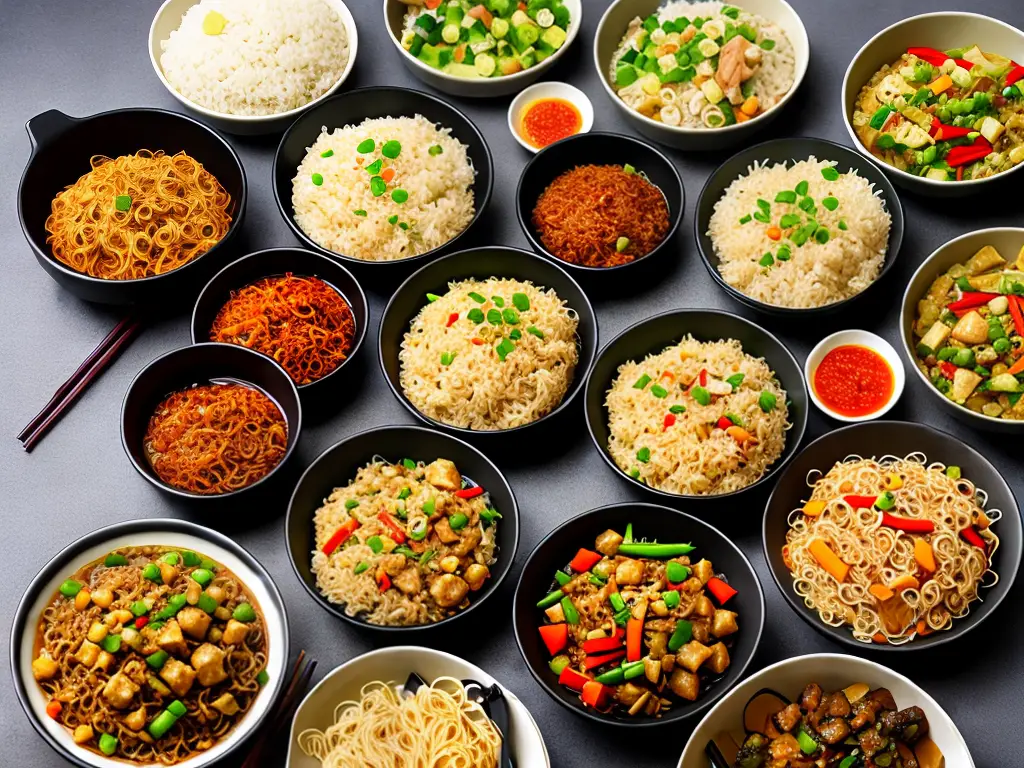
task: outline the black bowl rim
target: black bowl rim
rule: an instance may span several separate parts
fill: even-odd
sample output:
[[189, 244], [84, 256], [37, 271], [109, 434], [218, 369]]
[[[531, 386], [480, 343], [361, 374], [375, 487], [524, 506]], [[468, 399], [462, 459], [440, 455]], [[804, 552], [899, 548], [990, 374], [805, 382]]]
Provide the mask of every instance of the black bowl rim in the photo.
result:
[[[514, 492], [504, 473], [480, 450], [455, 436], [417, 425], [391, 424], [366, 429], [348, 436], [334, 443], [321, 452], [302, 473], [288, 501], [288, 507], [284, 520], [284, 535], [289, 563], [294, 574], [302, 586], [320, 607], [353, 626], [381, 633], [428, 632], [457, 621], [475, 609], [496, 593], [512, 568], [518, 548], [520, 531], [520, 511]], [[469, 450], [493, 470], [501, 480], [512, 501], [512, 515], [507, 515], [502, 511], [502, 526], [513, 525], [513, 541], [507, 560], [508, 566], [491, 584], [487, 592], [468, 607], [441, 621], [426, 624], [395, 626], [374, 624], [346, 614], [341, 606], [331, 603], [304, 580], [294, 557], [290, 532], [292, 517], [299, 514], [295, 507], [296, 495], [314, 468], [341, 446], [363, 440], [383, 432], [399, 432], [406, 431], [452, 441]], [[311, 518], [304, 524], [312, 525], [312, 511], [307, 510], [303, 512]]]
[[[367, 86], [335, 94], [319, 102], [299, 115], [283, 134], [274, 155], [271, 174], [273, 194], [280, 215], [304, 247], [326, 256], [354, 265], [372, 267], [376, 266], [393, 267], [416, 264], [432, 260], [445, 251], [449, 250], [477, 224], [490, 203], [494, 184], [494, 161], [489, 145], [476, 123], [466, 114], [451, 103], [429, 93], [411, 88], [390, 85], [386, 86]], [[384, 92], [397, 92], [409, 100], [422, 99], [432, 102], [460, 117], [476, 135], [483, 147], [488, 171], [488, 184], [481, 194], [474, 193], [475, 213], [467, 226], [450, 240], [426, 252], [398, 260], [375, 261], [361, 259], [328, 249], [313, 241], [294, 220], [294, 215], [289, 213], [291, 201], [282, 199], [277, 181], [277, 174], [285, 144], [300, 121], [307, 120], [334, 102], [357, 97], [378, 95]]]
[[[905, 233], [906, 221], [903, 205], [892, 182], [877, 162], [848, 147], [827, 139], [804, 136], [796, 136], [772, 139], [744, 148], [732, 155], [711, 172], [704, 184], [698, 197], [694, 213], [694, 236], [702, 262], [714, 281], [733, 299], [753, 309], [763, 313], [785, 318], [805, 318], [836, 313], [848, 308], [848, 304], [864, 296], [882, 281], [895, 265], [899, 257]], [[876, 184], [892, 220], [890, 235], [882, 268], [875, 280], [858, 293], [839, 301], [817, 307], [799, 308], [779, 306], [766, 303], [747, 295], [728, 283], [714, 266], [704, 246], [700, 210], [706, 196], [710, 194], [711, 183], [718, 179], [726, 165], [745, 155], [757, 155], [773, 145], [785, 142], [797, 142], [807, 145], [812, 152], [815, 147], [828, 152], [831, 156], [818, 159], [835, 159], [841, 162], [845, 159], [848, 165], [866, 164], [879, 172], [880, 184]], [[898, 230], [895, 244], [893, 240], [893, 230]], [[789, 162], [794, 162], [797, 158], [791, 158]]]
[[1024, 241], [1024, 227], [1008, 225], [986, 227], [958, 235], [946, 241], [933, 250], [921, 263], [907, 281], [901, 304], [898, 328], [902, 351], [910, 368], [927, 389], [938, 398], [937, 404], [947, 410], [956, 417], [981, 429], [1024, 433], [1024, 421], [1004, 420], [973, 411], [942, 395], [923, 374], [917, 364], [917, 358], [906, 331], [908, 317], [912, 327], [914, 319], [916, 305], [923, 295], [911, 296], [911, 288], [919, 275], [927, 273], [934, 275], [933, 280], [939, 275], [934, 263], [939, 255], [951, 246], [959, 245], [965, 240], [974, 236], [992, 232], [1016, 232]]
[[[986, 599], [986, 603], [992, 606], [988, 614], [972, 621], [970, 616], [957, 620], [953, 627], [924, 645], [912, 641], [901, 645], [864, 643], [853, 638], [845, 627], [832, 627], [824, 623], [796, 598], [790, 585], [784, 585], [774, 566], [767, 545], [769, 517], [778, 489], [777, 484], [766, 504], [762, 525], [762, 552], [769, 571], [776, 585], [787, 603], [800, 618], [821, 634], [836, 642], [856, 649], [886, 653], [925, 651], [955, 641], [979, 625], [995, 611], [1011, 591], [1021, 563], [1021, 551], [1017, 552], [1016, 561], [1012, 564], [1008, 574], [1000, 567], [999, 584], [1007, 584], [1002, 594]], [[919, 431], [931, 437], [957, 442], [962, 450], [989, 467], [1000, 480], [1008, 497], [1013, 503], [1013, 510], [1004, 510], [1004, 516], [1000, 522], [1013, 520], [1018, 532], [1022, 529], [1020, 510], [1015, 494], [1000, 472], [981, 453], [953, 434], [922, 423], [893, 420], [878, 420], [847, 425], [830, 431], [808, 444], [799, 454], [813, 450], [820, 442], [837, 434], [860, 430], [866, 427], [891, 426]]]
[[[810, 398], [803, 369], [787, 346], [772, 333], [754, 322], [734, 313], [725, 310], [696, 308], [683, 308], [670, 310], [642, 319], [627, 327], [605, 344], [596, 358], [587, 379], [585, 401], [589, 400], [589, 392], [592, 385], [596, 386], [593, 380], [593, 372], [598, 362], [621, 337], [644, 325], [671, 315], [684, 316], [702, 314], [725, 316], [738, 320], [758, 331], [782, 349], [790, 359], [798, 372], [801, 387], [808, 404], [804, 410], [803, 417], [786, 432], [786, 447], [794, 439], [794, 448], [788, 457], [783, 453], [775, 464], [771, 465], [757, 481], [743, 488], [723, 494], [709, 495], [683, 495], [657, 489], [640, 482], [623, 471], [613, 460], [605, 447], [600, 444], [588, 412], [586, 416], [587, 428], [593, 442], [604, 461], [620, 476], [638, 488], [666, 499], [696, 503], [714, 502], [738, 497], [753, 490], [770, 480], [776, 478], [797, 454], [806, 432], [810, 402]], [[673, 341], [667, 340], [664, 345], [669, 346]], [[787, 385], [786, 392], [791, 391]]]
[[581, 372], [579, 362], [574, 375], [575, 383], [557, 407], [539, 419], [513, 428], [501, 430], [478, 430], [450, 425], [435, 420], [419, 411], [387, 374], [382, 344], [384, 323], [396, 299], [421, 272], [445, 260], [481, 251], [491, 252], [496, 251], [507, 252], [534, 260], [545, 267], [553, 267], [561, 272], [579, 292], [594, 323], [595, 338], [599, 340], [599, 328], [597, 315], [586, 293], [575, 279], [558, 264], [526, 250], [509, 246], [481, 246], [445, 255], [422, 267], [407, 278], [396, 290], [386, 305], [381, 317], [378, 334], [378, 359], [384, 378], [393, 394], [410, 413], [431, 427], [464, 436], [470, 439], [485, 439], [491, 437], [518, 434], [537, 426], [563, 412], [579, 394], [583, 390], [598, 357], [596, 343], [589, 353], [589, 361]]
[[[534, 251], [566, 269], [578, 270], [582, 274], [612, 273], [643, 262], [669, 246], [674, 239], [682, 222], [686, 207], [686, 197], [684, 184], [676, 166], [662, 151], [651, 144], [635, 137], [610, 132], [592, 131], [585, 133], [578, 133], [555, 142], [537, 152], [525, 165], [520, 175], [515, 192], [515, 201], [517, 218], [521, 228]], [[536, 238], [526, 219], [522, 204], [523, 184], [527, 174], [535, 169], [539, 160], [545, 158], [549, 150], [564, 146], [569, 143], [586, 141], [590, 137], [602, 138], [628, 145], [638, 145], [654, 153], [671, 173], [677, 183], [680, 195], [680, 207], [671, 218], [670, 228], [663, 239], [655, 248], [639, 258], [626, 263], [608, 267], [598, 267], [576, 264], [560, 259], [545, 248]]]
[[[336, 368], [325, 376], [305, 384], [296, 384], [297, 390], [302, 393], [330, 379], [347, 366], [356, 356], [364, 341], [369, 323], [369, 308], [363, 288], [355, 277], [345, 266], [326, 256], [297, 246], [283, 246], [267, 248], [252, 252], [226, 265], [209, 279], [201, 290], [194, 305], [190, 320], [190, 338], [193, 345], [206, 342], [197, 342], [197, 316], [200, 306], [206, 301], [210, 301], [207, 292], [216, 280], [225, 274], [239, 268], [251, 258], [260, 257], [272, 253], [300, 253], [302, 258], [311, 258], [312, 262], [322, 261], [328, 269], [340, 269], [354, 284], [367, 317], [361, 328], [357, 328], [356, 337], [344, 361]], [[236, 290], [251, 284], [251, 281], [232, 289]], [[265, 275], [257, 280], [273, 276], [279, 273]], [[339, 294], [341, 290], [332, 285]], [[348, 304], [348, 298], [343, 296]]]
[[626, 501], [601, 506], [580, 513], [561, 523], [545, 535], [530, 554], [523, 566], [515, 591], [512, 610], [513, 628], [517, 646], [526, 666], [535, 680], [550, 697], [567, 709], [594, 722], [604, 725], [613, 725], [625, 728], [650, 728], [685, 720], [702, 713], [732, 689], [722, 686], [705, 699], [694, 703], [680, 716], [631, 722], [612, 719], [593, 713], [588, 709], [572, 705], [555, 695], [553, 687], [534, 669], [523, 646], [516, 608], [520, 597], [520, 589], [526, 573], [534, 564], [533, 560], [543, 546], [561, 530], [577, 523], [588, 517], [605, 513], [610, 510], [628, 507], [670, 513], [684, 519], [690, 526], [695, 525], [708, 530], [711, 534], [736, 552], [749, 571], [757, 588], [760, 606], [760, 621], [750, 654], [743, 662], [737, 677], [740, 683], [757, 653], [763, 634], [767, 611], [764, 591], [753, 565], [741, 549], [730, 538], [713, 526], [690, 514], [662, 505], [645, 502]]
[[[283, 631], [279, 642], [283, 643], [285, 664], [289, 662], [290, 646], [290, 634], [286, 603], [271, 575], [255, 556], [228, 536], [201, 525], [176, 518], [141, 518], [112, 524], [95, 529], [65, 546], [48, 560], [32, 580], [20, 599], [14, 615], [10, 639], [10, 658], [14, 687], [19, 701], [34, 729], [54, 751], [81, 768], [92, 768], [92, 764], [83, 760], [52, 736], [39, 722], [29, 703], [25, 682], [19, 672], [18, 658], [21, 637], [30, 618], [27, 613], [44, 582], [62, 567], [65, 562], [87, 548], [120, 535], [157, 529], [177, 531], [209, 541], [231, 552], [256, 573], [271, 596], [282, 621]], [[265, 718], [272, 713], [272, 705], [251, 724], [250, 733], [256, 731]], [[223, 758], [234, 752], [248, 740], [244, 738], [238, 740], [225, 751]]]
[[26, 129], [32, 136], [29, 126], [33, 120], [51, 112], [57, 112], [70, 123], [69, 129], [99, 118], [128, 113], [149, 113], [165, 119], [170, 118], [187, 122], [209, 133], [219, 141], [227, 155], [231, 157], [238, 169], [241, 181], [241, 193], [238, 198], [238, 210], [223, 238], [206, 252], [175, 269], [161, 274], [126, 280], [113, 280], [94, 277], [71, 269], [55, 258], [52, 253], [38, 247], [29, 232], [24, 208], [23, 187], [30, 169], [37, 160], [41, 150], [45, 149], [45, 144], [33, 145], [18, 185], [18, 217], [23, 235], [35, 253], [44, 257], [65, 276], [93, 285], [137, 287], [152, 284], [159, 279], [180, 274], [197, 264], [229, 242], [240, 228], [246, 208], [248, 193], [248, 183], [246, 173], [241, 159], [231, 144], [214, 128], [187, 115], [169, 110], [149, 107], [129, 107], [101, 112], [83, 117], [74, 117], [54, 109], [40, 113], [26, 122]]
[[[120, 432], [122, 447], [130, 462], [139, 474], [158, 489], [184, 499], [210, 502], [234, 498], [269, 482], [289, 460], [299, 442], [302, 422], [302, 406], [297, 387], [284, 369], [270, 357], [238, 345], [209, 342], [208, 343], [187, 345], [163, 353], [146, 364], [132, 379], [122, 400], [120, 419]], [[221, 347], [225, 349], [225, 354], [235, 354], [226, 349], [236, 349], [270, 363], [277, 374], [287, 381], [294, 396], [297, 417], [294, 424], [289, 422], [282, 406], [282, 415], [285, 419], [289, 430], [289, 442], [284, 455], [269, 473], [252, 484], [230, 492], [212, 495], [192, 493], [166, 484], [137, 462], [129, 448], [129, 443], [125, 428], [128, 401], [140, 378], [154, 366], [169, 357], [188, 354], [192, 351], [204, 347]]]

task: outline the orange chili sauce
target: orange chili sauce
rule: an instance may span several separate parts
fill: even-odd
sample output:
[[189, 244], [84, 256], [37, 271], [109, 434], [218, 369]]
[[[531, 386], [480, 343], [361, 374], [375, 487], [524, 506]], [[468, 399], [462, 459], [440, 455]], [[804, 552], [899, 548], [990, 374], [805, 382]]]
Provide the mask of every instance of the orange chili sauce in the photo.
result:
[[892, 395], [895, 384], [894, 374], [889, 364], [883, 356], [870, 348], [858, 345], [842, 345], [828, 352], [812, 374], [812, 386], [819, 400], [828, 408], [838, 414], [848, 417], [866, 416], [879, 410], [886, 405]]
[[528, 143], [538, 148], [543, 148], [555, 142], [576, 134], [582, 127], [582, 117], [578, 109], [567, 100], [555, 98], [544, 98], [532, 102], [524, 108], [520, 121], [520, 132]]

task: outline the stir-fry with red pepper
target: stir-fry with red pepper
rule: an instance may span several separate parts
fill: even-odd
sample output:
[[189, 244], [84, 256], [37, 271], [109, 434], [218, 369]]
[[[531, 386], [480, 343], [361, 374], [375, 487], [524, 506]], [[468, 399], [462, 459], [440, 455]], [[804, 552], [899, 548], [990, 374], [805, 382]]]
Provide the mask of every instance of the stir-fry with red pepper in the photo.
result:
[[658, 717], [677, 700], [695, 701], [728, 670], [733, 636], [738, 630], [737, 613], [725, 607], [737, 593], [706, 559], [691, 562], [692, 545], [634, 541], [630, 524], [623, 535], [609, 529], [596, 537], [594, 549], [581, 548], [565, 568], [556, 572], [550, 593], [537, 603], [547, 619], [538, 629], [551, 658], [549, 665], [559, 683], [578, 693], [584, 704], [609, 714]]
[[1024, 161], [1024, 67], [1001, 55], [982, 51], [978, 45], [945, 51], [924, 47], [912, 47], [895, 63], [883, 66], [861, 90], [854, 109], [853, 124], [859, 138], [875, 157], [901, 170], [937, 181], [955, 181], [985, 178], [1010, 169]]
[[1024, 246], [1010, 265], [993, 246], [985, 246], [964, 263], [956, 263], [936, 279], [918, 305], [914, 331], [918, 367], [941, 393], [958, 404], [995, 419], [1024, 420], [1024, 404], [1020, 401], [1024, 390]]

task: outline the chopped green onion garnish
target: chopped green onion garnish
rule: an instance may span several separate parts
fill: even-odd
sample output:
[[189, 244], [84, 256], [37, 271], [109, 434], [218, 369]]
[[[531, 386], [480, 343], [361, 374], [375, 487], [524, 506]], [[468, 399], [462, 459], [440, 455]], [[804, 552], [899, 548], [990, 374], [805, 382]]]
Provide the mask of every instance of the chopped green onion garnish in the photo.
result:
[[358, 575], [368, 570], [370, 566], [368, 562], [362, 561], [354, 567], [353, 574]]
[[375, 150], [376, 145], [373, 139], [364, 139], [357, 147], [357, 152], [362, 154], [366, 154], [371, 152]]
[[653, 384], [650, 389], [650, 393], [654, 396], [661, 399], [665, 398], [668, 394], [668, 390], [657, 384]]
[[669, 409], [670, 413], [677, 415], [685, 412], [686, 410], [685, 406], [681, 404], [673, 404]]
[[821, 201], [823, 206], [830, 211], [834, 211], [838, 208], [839, 202], [837, 198], [829, 196], [825, 198]]
[[400, 204], [407, 201], [409, 196], [407, 191], [403, 189], [394, 189], [391, 196], [393, 201]]
[[374, 176], [371, 178], [370, 185], [371, 193], [376, 197], [382, 196], [386, 190], [386, 184], [381, 176]]
[[771, 204], [766, 200], [758, 198], [757, 204], [760, 209], [766, 213], [769, 213], [771, 209]]
[[432, 293], [427, 293], [426, 296], [427, 300], [432, 303], [441, 298], [437, 295]]
[[471, 308], [467, 313], [467, 317], [472, 323], [479, 324], [484, 322], [485, 318], [484, 314], [482, 310], [478, 308]]
[[527, 328], [527, 332], [535, 336], [540, 339], [544, 338], [544, 333], [534, 326], [530, 326]]
[[509, 339], [503, 338], [500, 343], [495, 347], [496, 351], [501, 361], [504, 361], [508, 355], [515, 349], [515, 345]]
[[758, 263], [764, 267], [771, 267], [774, 263], [774, 258], [770, 252], [766, 252], [761, 258]]
[[821, 172], [823, 178], [829, 181], [837, 181], [840, 175], [838, 171], [833, 167], [825, 167]]
[[365, 171], [372, 176], [380, 173], [383, 167], [383, 163], [382, 159], [378, 159], [372, 163], [365, 168]]
[[797, 197], [795, 192], [791, 190], [786, 190], [778, 192], [775, 198], [775, 202], [780, 203], [794, 203]]
[[493, 325], [501, 325], [502, 321], [502, 313], [497, 309], [491, 308], [493, 309], [488, 310], [486, 317], [488, 322]]
[[743, 225], [744, 224], [749, 223], [752, 219], [752, 215], [748, 214], [739, 219], [739, 224]]
[[505, 323], [512, 325], [515, 325], [519, 323], [519, 316], [517, 311], [513, 308], [509, 307], [504, 309], [502, 312], [502, 317]]
[[390, 215], [387, 220], [389, 224], [394, 225], [398, 222], [398, 216], [396, 215]]
[[491, 299], [493, 303], [494, 303], [496, 307], [500, 308], [504, 307], [505, 303], [503, 298], [499, 296], [492, 296]]
[[323, 158], [327, 158], [333, 156], [334, 152], [332, 149], [325, 150], [327, 151], [322, 152], [320, 156]]
[[814, 235], [817, 242], [821, 244], [826, 244], [830, 238], [830, 234], [827, 228], [823, 227], [818, 227]]
[[475, 292], [469, 292], [469, 297], [478, 303], [482, 304], [486, 302], [486, 298], [480, 294]]
[[512, 297], [512, 303], [519, 311], [523, 312], [530, 309], [530, 302], [528, 296], [523, 293], [514, 293]]
[[801, 217], [796, 214], [786, 214], [781, 217], [779, 227], [785, 229], [790, 228], [801, 223]]
[[805, 180], [798, 183], [795, 188], [796, 193], [801, 196], [806, 195], [808, 191], [809, 187], [809, 183]]
[[407, 469], [412, 470], [416, 469], [417, 466], [416, 462], [409, 458], [404, 458], [402, 461], [403, 466]]
[[638, 479], [640, 475], [640, 470], [636, 467], [630, 469], [628, 474], [635, 479]]
[[840, 220], [838, 227], [840, 230], [845, 231], [849, 228], [845, 220]]
[[401, 151], [401, 144], [396, 140], [390, 140], [383, 145], [381, 149], [381, 155], [390, 159], [394, 159], [398, 157]]
[[644, 389], [647, 385], [652, 380], [650, 376], [646, 374], [644, 374], [633, 384], [633, 388], [638, 389]]
[[362, 209], [358, 209], [353, 211], [354, 215], [365, 217], [367, 216], [367, 211], [366, 211]]
[[639, 462], [645, 463], [649, 462], [651, 454], [651, 450], [647, 447], [643, 447], [636, 453], [636, 457]]
[[359, 506], [359, 501], [356, 499], [347, 499], [344, 506], [346, 510], [351, 510]]
[[623, 169], [624, 173], [631, 175], [636, 173], [635, 167], [628, 163], [623, 165]]
[[441, 356], [441, 363], [443, 366], [447, 366], [451, 365], [456, 356], [456, 352], [444, 352]]
[[429, 156], [437, 156], [443, 153], [443, 148], [439, 145], [432, 145], [428, 150]]
[[399, 226], [400, 229], [404, 230], [408, 230], [409, 226], [409, 224], [405, 222], [400, 222], [398, 226]]
[[775, 45], [775, 41], [770, 39], [765, 39], [759, 44], [762, 49], [768, 51], [774, 50]]
[[311, 180], [314, 185], [319, 186], [323, 184], [323, 176], [318, 173], [312, 173]]

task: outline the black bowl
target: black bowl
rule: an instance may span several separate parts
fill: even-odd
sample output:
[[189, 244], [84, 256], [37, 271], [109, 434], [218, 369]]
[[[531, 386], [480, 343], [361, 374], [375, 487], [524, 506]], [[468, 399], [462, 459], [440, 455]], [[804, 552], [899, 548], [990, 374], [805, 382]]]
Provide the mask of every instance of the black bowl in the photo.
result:
[[[595, 357], [598, 340], [597, 318], [587, 296], [576, 282], [563, 269], [540, 257], [523, 250], [499, 246], [491, 246], [452, 254], [432, 262], [409, 277], [397, 290], [384, 310], [379, 331], [379, 360], [387, 383], [396, 397], [413, 415], [433, 427], [452, 432], [463, 438], [491, 448], [509, 449], [525, 437], [536, 444], [539, 430], [546, 431], [558, 424], [583, 385]], [[404, 335], [416, 315], [427, 302], [426, 293], [445, 294], [449, 282], [473, 278], [486, 279], [492, 276], [530, 281], [535, 285], [553, 289], [577, 313], [579, 320], [577, 331], [579, 358], [572, 382], [561, 404], [541, 419], [512, 429], [487, 431], [456, 427], [435, 420], [423, 414], [408, 400], [401, 387], [399, 353]]]
[[[769, 483], [795, 454], [806, 430], [808, 410], [808, 392], [802, 368], [781, 341], [761, 327], [737, 315], [717, 310], [683, 309], [659, 314], [631, 326], [610, 341], [599, 354], [587, 382], [584, 404], [590, 434], [602, 457], [617, 474], [637, 488], [671, 502], [699, 503], [709, 507], [736, 501], [737, 497]], [[648, 355], [659, 353], [668, 346], [677, 343], [686, 333], [701, 341], [737, 339], [747, 354], [765, 359], [788, 394], [791, 428], [786, 434], [786, 443], [783, 453], [758, 481], [742, 489], [724, 494], [704, 496], [685, 496], [655, 489], [633, 478], [616, 464], [607, 449], [610, 434], [605, 397], [622, 364], [631, 360], [639, 361]]]
[[[266, 689], [259, 695], [269, 697], [268, 705], [262, 713], [252, 712], [224, 737], [226, 747], [220, 758], [237, 752], [273, 711], [272, 701], [286, 688], [290, 641], [286, 605], [271, 576], [256, 558], [230, 538], [211, 529], [178, 519], [150, 518], [118, 523], [100, 528], [76, 539], [52, 557], [34, 578], [22, 597], [15, 613], [10, 638], [10, 660], [15, 692], [30, 722], [46, 743], [70, 763], [83, 768], [89, 768], [106, 759], [73, 744], [70, 732], [44, 715], [41, 692], [30, 670], [37, 624], [45, 602], [51, 599], [61, 581], [74, 570], [104, 555], [112, 546], [169, 544], [173, 546], [189, 546], [206, 555], [221, 556], [210, 548], [215, 547], [238, 562], [229, 564], [240, 579], [245, 568], [253, 578], [244, 582], [255, 592], [264, 591], [260, 604], [263, 614], [281, 629], [270, 632], [271, 674]], [[188, 762], [205, 767], [215, 761], [201, 755]]]
[[[954, 436], [922, 424], [893, 421], [877, 421], [857, 424], [835, 430], [810, 443], [781, 475], [766, 508], [763, 524], [764, 555], [773, 577], [784, 598], [801, 618], [828, 638], [854, 648], [883, 652], [904, 652], [930, 648], [948, 643], [971, 631], [995, 611], [1011, 590], [1021, 561], [1022, 545], [1022, 525], [1017, 501], [1003, 476], [984, 456]], [[987, 507], [1001, 509], [1004, 516], [993, 526], [1001, 540], [994, 557], [999, 580], [993, 587], [981, 590], [982, 599], [972, 604], [968, 616], [955, 620], [950, 630], [935, 633], [901, 645], [867, 644], [855, 640], [847, 628], [827, 626], [793, 591], [791, 574], [783, 563], [782, 552], [788, 528], [787, 517], [810, 495], [806, 479], [811, 470], [826, 472], [836, 463], [852, 455], [867, 457], [889, 455], [904, 456], [916, 452], [923, 452], [928, 460], [962, 467], [962, 475], [989, 493]]]
[[[779, 317], [794, 319], [828, 315], [842, 310], [872, 291], [884, 278], [896, 262], [904, 235], [904, 216], [902, 206], [893, 185], [875, 163], [856, 151], [827, 140], [812, 138], [787, 138], [768, 141], [741, 151], [727, 160], [713, 172], [706, 182], [698, 199], [694, 220], [696, 241], [704, 264], [715, 281], [734, 299], [760, 312]], [[862, 292], [844, 300], [816, 308], [790, 308], [767, 304], [744, 294], [726, 282], [718, 270], [720, 260], [707, 233], [715, 204], [720, 200], [728, 186], [741, 176], [746, 174], [755, 162], [774, 164], [807, 159], [811, 154], [820, 160], [836, 161], [838, 169], [842, 174], [853, 170], [873, 184], [892, 220], [887, 251], [879, 277]]]
[[[129, 385], [122, 404], [121, 423], [122, 446], [136, 470], [146, 479], [162, 491], [185, 499], [211, 501], [229, 499], [235, 501], [242, 495], [250, 496], [257, 489], [265, 490], [291, 457], [301, 432], [302, 410], [297, 389], [290, 377], [278, 364], [268, 357], [237, 345], [214, 343], [205, 343], [176, 349], [153, 360], [138, 373]], [[169, 394], [196, 385], [211, 382], [239, 383], [257, 388], [271, 399], [279, 408], [286, 421], [288, 431], [286, 452], [279, 463], [265, 476], [253, 484], [229, 493], [206, 495], [189, 492], [166, 484], [155, 474], [145, 454], [143, 439], [150, 418], [157, 405]]]
[[[241, 226], [247, 201], [247, 183], [241, 160], [224, 138], [199, 122], [183, 115], [159, 109], [137, 108], [110, 111], [83, 118], [73, 118], [56, 110], [49, 110], [29, 120], [26, 125], [32, 145], [32, 152], [19, 186], [18, 207], [22, 229], [40, 265], [62, 287], [85, 300], [98, 303], [151, 305], [180, 300], [230, 259], [228, 248]], [[184, 151], [198, 161], [217, 179], [232, 198], [232, 222], [223, 239], [207, 252], [171, 272], [134, 280], [111, 280], [92, 277], [78, 272], [57, 261], [47, 243], [45, 223], [56, 195], [91, 169], [90, 158], [94, 155], [104, 155], [114, 158], [135, 153], [142, 149], [162, 150], [169, 155]]]
[[342, 373], [356, 357], [364, 340], [369, 322], [369, 313], [366, 298], [359, 284], [349, 271], [332, 259], [303, 249], [284, 247], [257, 251], [233, 262], [217, 273], [203, 289], [198, 298], [191, 319], [192, 344], [209, 342], [209, 331], [219, 311], [230, 298], [231, 293], [263, 278], [292, 273], [298, 276], [317, 276], [337, 291], [351, 308], [355, 325], [355, 335], [346, 359], [331, 373], [310, 383], [296, 386], [304, 406], [317, 406], [340, 402], [338, 397], [346, 382], [346, 376]]
[[[710, 707], [742, 678], [759, 645], [765, 618], [764, 595], [751, 563], [735, 544], [718, 530], [688, 514], [657, 505], [630, 502], [600, 507], [576, 516], [556, 528], [541, 541], [525, 563], [515, 594], [513, 618], [516, 641], [530, 672], [543, 689], [561, 705], [582, 716], [599, 723], [631, 727], [648, 727], [681, 721], [699, 715]], [[550, 656], [538, 631], [543, 613], [535, 604], [550, 591], [554, 572], [565, 567], [581, 547], [592, 547], [596, 536], [609, 528], [622, 533], [629, 522], [633, 524], [635, 536], [665, 542], [679, 541], [692, 542], [696, 547], [693, 557], [710, 559], [717, 573], [723, 573], [738, 593], [725, 607], [738, 613], [740, 630], [730, 651], [731, 663], [725, 674], [714, 682], [711, 688], [695, 702], [686, 704], [677, 701], [662, 718], [604, 715], [582, 705], [577, 694], [557, 684], [557, 677], [548, 667]]]
[[[284, 134], [275, 155], [273, 173], [275, 198], [279, 211], [298, 239], [309, 249], [339, 259], [375, 284], [392, 284], [423, 264], [441, 254], [452, 251], [477, 223], [489, 203], [493, 185], [493, 161], [485, 139], [473, 122], [464, 114], [448, 103], [428, 94], [405, 88], [377, 86], [352, 90], [326, 99], [301, 115]], [[292, 200], [292, 180], [309, 147], [315, 142], [324, 126], [331, 130], [349, 125], [359, 125], [364, 119], [390, 117], [412, 117], [419, 115], [450, 130], [453, 137], [468, 146], [468, 155], [477, 173], [473, 186], [475, 215], [464, 231], [443, 245], [419, 255], [400, 260], [384, 261], [369, 261], [328, 250], [311, 239], [295, 221]]]
[[[363, 431], [347, 438], [327, 449], [305, 470], [290, 499], [285, 525], [288, 553], [293, 570], [306, 590], [320, 606], [335, 616], [355, 626], [387, 633], [419, 632], [447, 626], [473, 612], [497, 591], [512, 566], [519, 539], [519, 511], [512, 489], [499, 469], [477, 449], [458, 439], [432, 430], [413, 426], [386, 426]], [[491, 576], [466, 609], [444, 620], [431, 624], [404, 626], [381, 626], [346, 614], [342, 606], [328, 601], [319, 591], [311, 566], [310, 554], [316, 547], [313, 521], [314, 513], [335, 488], [341, 487], [356, 476], [357, 471], [377, 456], [396, 462], [404, 458], [427, 462], [443, 457], [453, 461], [465, 478], [486, 489], [494, 503], [494, 508], [502, 515], [497, 527], [498, 560], [490, 569]]]
[[[671, 250], [685, 207], [685, 194], [682, 180], [673, 163], [660, 151], [651, 145], [635, 138], [612, 133], [593, 132], [572, 136], [550, 145], [534, 155], [525, 167], [520, 178], [516, 194], [516, 210], [519, 222], [534, 251], [548, 258], [583, 280], [591, 279], [605, 273], [621, 280], [625, 270], [650, 262], [657, 255]], [[662, 191], [669, 209], [670, 228], [662, 242], [651, 252], [626, 264], [610, 267], [592, 267], [570, 263], [557, 257], [545, 248], [532, 221], [533, 210], [539, 197], [555, 179], [573, 168], [588, 164], [630, 164], [647, 175], [652, 183]]]

